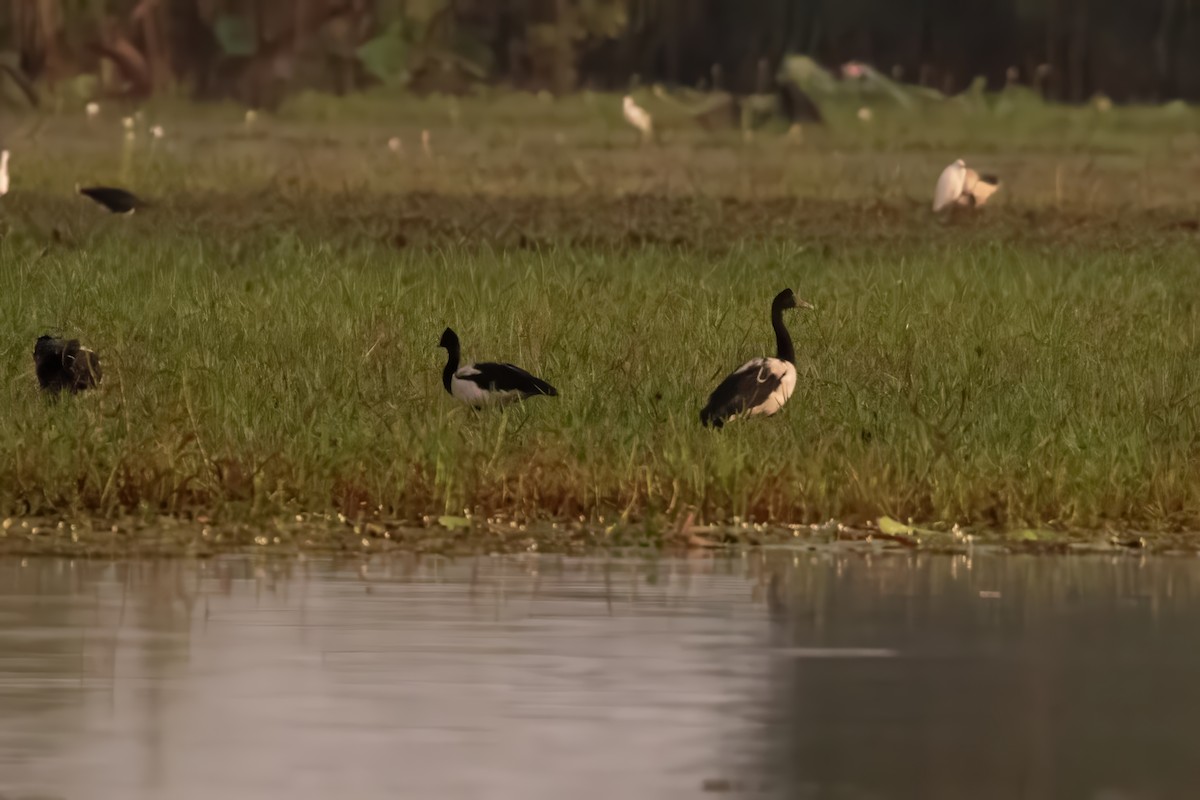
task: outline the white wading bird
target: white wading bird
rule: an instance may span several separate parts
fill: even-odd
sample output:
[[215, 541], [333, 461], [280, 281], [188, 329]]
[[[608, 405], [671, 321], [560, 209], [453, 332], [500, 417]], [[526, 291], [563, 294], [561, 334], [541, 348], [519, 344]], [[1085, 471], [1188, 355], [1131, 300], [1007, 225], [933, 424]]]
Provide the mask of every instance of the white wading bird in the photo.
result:
[[93, 101], [87, 103], [85, 107], [85, 112], [88, 119], [94, 119], [100, 114], [100, 106], [97, 102]]
[[812, 304], [797, 298], [790, 288], [782, 291], [772, 300], [771, 321], [776, 337], [777, 351], [776, 358], [760, 357], [749, 360], [725, 378], [711, 394], [706, 405], [700, 412], [701, 425], [721, 428], [727, 420], [742, 416], [763, 415], [768, 416], [777, 412], [789, 399], [795, 387], [797, 375], [793, 342], [783, 322], [782, 313], [785, 309], [798, 308], [813, 309]]
[[653, 125], [651, 115], [636, 103], [632, 96], [626, 95], [623, 100], [623, 113], [626, 120], [640, 132], [644, 141], [650, 140], [653, 134]]
[[9, 190], [10, 185], [9, 166], [9, 161], [10, 153], [6, 148], [0, 151], [0, 196], [4, 196]]
[[993, 175], [981, 175], [974, 170], [967, 167], [961, 158], [944, 169], [936, 184], [932, 208], [936, 213], [952, 205], [975, 207], [983, 206], [989, 197], [1000, 188], [999, 178]]

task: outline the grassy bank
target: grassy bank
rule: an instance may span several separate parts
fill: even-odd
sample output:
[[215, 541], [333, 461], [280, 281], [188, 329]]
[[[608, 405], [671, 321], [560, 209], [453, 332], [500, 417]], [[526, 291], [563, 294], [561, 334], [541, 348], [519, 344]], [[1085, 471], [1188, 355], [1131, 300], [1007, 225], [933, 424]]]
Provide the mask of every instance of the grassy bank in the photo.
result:
[[[552, 143], [535, 147], [486, 130], [436, 129], [431, 159], [412, 137], [403, 156], [387, 151], [374, 120], [327, 131], [323, 123], [273, 120], [257, 131], [207, 119], [193, 135], [181, 116], [166, 123], [178, 136], [153, 144], [55, 119], [14, 148], [14, 189], [0, 207], [0, 516], [102, 521], [165, 516], [222, 524], [275, 522], [316, 514], [374, 526], [435, 524], [439, 517], [584, 522], [601, 532], [615, 521], [651, 531], [673, 530], [679, 522], [864, 523], [884, 514], [940, 527], [1178, 530], [1200, 527], [1200, 304], [1196, 303], [1194, 175], [1148, 147], [1153, 135], [1138, 127], [1108, 153], [1051, 147], [992, 156], [1010, 185], [984, 215], [940, 221], [927, 214], [926, 197], [941, 165], [959, 154], [916, 145], [893, 152], [841, 152], [831, 131], [820, 142], [740, 141], [681, 134], [677, 143], [639, 149], [621, 129], [597, 128], [590, 144], [555, 143], [552, 126], [528, 134]], [[786, 285], [818, 307], [791, 316], [802, 380], [780, 417], [730, 426], [722, 435], [699, 428], [698, 411], [707, 393], [731, 367], [772, 348], [766, 305]], [[510, 359], [551, 380], [562, 395], [504, 412], [477, 414], [457, 406], [441, 388], [438, 337], [447, 324], [459, 330], [467, 357]], [[37, 392], [30, 354], [34, 338], [47, 329], [80, 336], [101, 352], [106, 380], [98, 393], [50, 405]], [[130, 218], [111, 218], [67, 191], [75, 179], [120, 180], [158, 202]]]

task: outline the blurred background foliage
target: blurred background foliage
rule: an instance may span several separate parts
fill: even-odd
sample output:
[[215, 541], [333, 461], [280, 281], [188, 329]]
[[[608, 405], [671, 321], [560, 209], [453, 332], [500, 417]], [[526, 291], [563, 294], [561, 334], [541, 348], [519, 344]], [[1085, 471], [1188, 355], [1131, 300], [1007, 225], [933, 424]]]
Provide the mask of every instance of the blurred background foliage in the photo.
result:
[[143, 96], [172, 91], [204, 98], [232, 98], [269, 109], [291, 90], [312, 89], [344, 93], [375, 84], [406, 86], [417, 92], [464, 92], [483, 82], [561, 93], [578, 88], [612, 89], [641, 81], [725, 89], [742, 93], [762, 90], [788, 54], [804, 54], [826, 65], [858, 60], [873, 64], [881, 74], [946, 93], [959, 93], [980, 77], [993, 87], [1004, 85], [1011, 70], [1050, 99], [1079, 103], [1100, 92], [1118, 101], [1158, 102], [1200, 94], [1200, 0], [728, 0], [8, 0], [0, 5], [0, 69], [7, 99], [36, 104], [40, 92], [69, 82], [78, 92]]

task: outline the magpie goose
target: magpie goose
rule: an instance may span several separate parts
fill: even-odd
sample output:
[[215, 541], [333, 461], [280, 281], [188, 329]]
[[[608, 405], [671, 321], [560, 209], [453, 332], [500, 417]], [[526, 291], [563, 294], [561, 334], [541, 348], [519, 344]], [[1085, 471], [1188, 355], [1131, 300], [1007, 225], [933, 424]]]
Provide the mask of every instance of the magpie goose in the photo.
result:
[[66, 390], [73, 394], [96, 386], [102, 377], [98, 355], [92, 350], [82, 346], [78, 340], [66, 340], [42, 334], [37, 340], [33, 353], [37, 378], [42, 389], [47, 392], [56, 395]]
[[78, 193], [90, 198], [113, 213], [130, 214], [137, 208], [144, 207], [148, 204], [129, 191], [120, 188], [96, 186], [92, 187], [81, 187], [77, 185], [76, 189]]
[[796, 298], [790, 288], [782, 291], [772, 300], [771, 319], [777, 342], [777, 354], [775, 358], [763, 357], [750, 360], [726, 377], [710, 395], [706, 406], [701, 410], [700, 418], [703, 425], [721, 428], [727, 420], [740, 416], [773, 415], [787, 402], [795, 387], [797, 376], [793, 343], [782, 319], [782, 310], [794, 308], [813, 308], [812, 304]]
[[443, 373], [443, 384], [447, 392], [460, 401], [477, 408], [493, 404], [501, 404], [538, 395], [557, 396], [557, 390], [547, 382], [510, 363], [479, 362], [460, 365], [460, 343], [457, 334], [448, 327], [443, 333], [438, 346], [448, 350], [448, 358]]

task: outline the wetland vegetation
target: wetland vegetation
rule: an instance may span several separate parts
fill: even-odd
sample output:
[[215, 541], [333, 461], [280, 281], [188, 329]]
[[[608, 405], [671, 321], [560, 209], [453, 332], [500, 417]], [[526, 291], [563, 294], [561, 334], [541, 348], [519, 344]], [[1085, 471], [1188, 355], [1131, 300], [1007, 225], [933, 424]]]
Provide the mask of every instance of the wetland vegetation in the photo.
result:
[[[335, 100], [303, 94], [248, 127], [235, 107], [148, 103], [133, 140], [125, 139], [115, 107], [89, 123], [77, 108], [5, 122], [14, 186], [0, 206], [0, 510], [7, 548], [44, 550], [176, 529], [184, 545], [332, 543], [370, 547], [391, 537], [436, 547], [467, 540], [472, 548], [781, 539], [832, 519], [859, 529], [885, 515], [936, 531], [1013, 531], [1041, 539], [1115, 530], [1183, 544], [1200, 523], [1200, 305], [1197, 294], [1197, 114], [1183, 106], [1111, 110], [1042, 106], [1003, 118], [954, 103], [923, 116], [882, 109], [862, 124], [850, 104], [825, 110], [829, 125], [800, 133], [705, 131], [665, 117], [659, 142], [644, 147], [621, 121], [619, 96], [580, 94], [553, 101], [519, 93], [422, 100], [380, 93]], [[766, 306], [786, 286], [817, 307], [791, 321], [800, 380], [780, 415], [731, 424], [721, 434], [701, 428], [697, 413], [716, 380], [749, 357], [774, 352]], [[515, 361], [559, 387], [554, 399], [481, 415], [455, 404], [441, 388], [439, 334], [450, 325], [464, 337], [464, 357]], [[43, 332], [77, 337], [100, 352], [105, 377], [99, 391], [50, 403], [39, 394], [30, 352]], [[940, 169], [958, 156], [1001, 176], [1004, 188], [981, 213], [934, 217], [928, 203]], [[122, 184], [154, 205], [116, 218], [70, 191], [77, 181]]]

